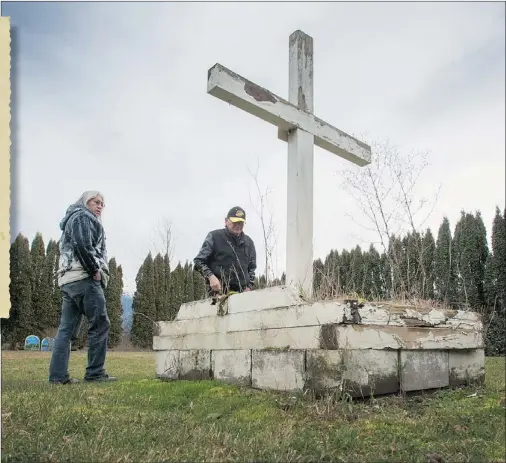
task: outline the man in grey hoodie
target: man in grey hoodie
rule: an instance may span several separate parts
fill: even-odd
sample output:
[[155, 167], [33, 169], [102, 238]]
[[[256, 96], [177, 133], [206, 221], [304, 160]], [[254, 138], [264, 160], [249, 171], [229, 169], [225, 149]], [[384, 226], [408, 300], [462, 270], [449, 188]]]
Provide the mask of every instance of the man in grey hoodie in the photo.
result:
[[108, 285], [109, 275], [105, 234], [101, 221], [101, 216], [104, 205], [104, 197], [99, 191], [85, 191], [78, 200], [67, 209], [65, 216], [60, 223], [62, 234], [60, 241], [60, 254], [58, 274], [58, 282], [62, 295], [62, 311], [60, 324], [53, 348], [49, 371], [49, 382], [57, 384], [72, 384], [80, 381], [69, 377], [68, 366], [70, 351], [70, 342], [84, 315], [88, 321], [88, 364], [84, 378], [85, 381], [112, 381], [117, 379], [106, 374], [104, 367], [110, 323], [107, 311], [104, 290]]

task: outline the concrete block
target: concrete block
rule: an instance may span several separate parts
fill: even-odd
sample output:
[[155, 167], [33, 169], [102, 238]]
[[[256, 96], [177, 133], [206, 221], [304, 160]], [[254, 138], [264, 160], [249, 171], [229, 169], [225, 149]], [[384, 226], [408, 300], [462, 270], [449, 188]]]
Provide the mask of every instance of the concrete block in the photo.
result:
[[266, 329], [279, 329], [308, 326], [332, 323], [339, 323], [343, 322], [344, 306], [334, 302], [322, 302], [313, 304], [299, 305], [274, 309], [250, 311], [220, 316], [216, 316], [167, 322], [159, 322], [159, 336], [177, 336], [189, 334], [195, 334], [224, 333], [238, 331], [246, 331]]
[[285, 307], [301, 305], [305, 303], [297, 290], [289, 286], [277, 286], [234, 295], [228, 297], [228, 314], [234, 314], [247, 312], [251, 311], [266, 310]]
[[179, 379], [193, 380], [210, 379], [211, 377], [211, 350], [195, 349], [193, 350], [181, 350], [179, 354], [180, 355], [179, 360], [180, 369], [179, 374]]
[[248, 331], [222, 333], [202, 334], [190, 334], [185, 336], [173, 337], [154, 337], [153, 342], [153, 350], [160, 350], [179, 349], [177, 350], [198, 349], [220, 350], [241, 349], [255, 349], [278, 348], [303, 349], [320, 348], [320, 332], [321, 328], [318, 326], [308, 326], [302, 327], [282, 329], [271, 329]]
[[[419, 309], [392, 307], [385, 308], [369, 305], [359, 308], [353, 308], [341, 301], [328, 301], [309, 304], [297, 299], [296, 294], [293, 289], [266, 288], [268, 289], [256, 291], [231, 296], [227, 304], [226, 315], [221, 316], [217, 315], [217, 306], [210, 305], [210, 300], [198, 301], [182, 305], [176, 320], [171, 322], [157, 321], [157, 335], [164, 336], [251, 330], [269, 328], [278, 328], [319, 325], [332, 323], [356, 326], [374, 326], [408, 328], [442, 328], [462, 332], [477, 332], [477, 336], [481, 337], [482, 326], [480, 316], [474, 312]], [[264, 301], [266, 295], [273, 297]]]
[[179, 350], [163, 350], [155, 353], [156, 363], [156, 376], [160, 378], [167, 379], [177, 379], [179, 375]]
[[[390, 304], [365, 304], [364, 306], [355, 310], [355, 319], [357, 319], [359, 324], [364, 324], [412, 327], [428, 327], [457, 328], [461, 330], [482, 330], [482, 320], [480, 314], [475, 312], [448, 310], [426, 307], [406, 306], [402, 306]], [[353, 314], [353, 310], [348, 307], [346, 313], [348, 320]]]
[[241, 350], [220, 350], [212, 351], [212, 370], [214, 379], [224, 381], [228, 383], [241, 385], [244, 386], [251, 386], [251, 350], [247, 349]]
[[[187, 303], [181, 305], [175, 320], [182, 320], [197, 319], [203, 317], [207, 317], [211, 316], [216, 315], [217, 311], [217, 305], [211, 305], [212, 300], [210, 298], [208, 299], [200, 300]], [[162, 324], [160, 324], [161, 329]]]
[[398, 355], [397, 351], [375, 350], [354, 350], [350, 351], [336, 350], [308, 350], [306, 361], [306, 379], [305, 388], [314, 391], [318, 395], [333, 391], [345, 392], [354, 397], [366, 397], [372, 395], [378, 395], [398, 392], [399, 387], [398, 366]]
[[473, 384], [480, 384], [484, 383], [485, 377], [485, 354], [484, 349], [475, 349], [477, 350], [461, 351], [449, 351], [449, 377], [450, 385], [455, 386]]
[[463, 331], [450, 328], [438, 328], [350, 325], [341, 325], [331, 324], [274, 329], [260, 329], [244, 331], [233, 331], [204, 334], [195, 333], [176, 336], [154, 336], [153, 341], [153, 350], [162, 350], [208, 349], [212, 350], [284, 348], [289, 347], [293, 349], [325, 349], [330, 350], [343, 349], [347, 350], [364, 349], [380, 349], [437, 350], [474, 349], [483, 347], [482, 333], [469, 330]]
[[423, 351], [400, 351], [400, 369], [401, 389], [405, 391], [411, 391], [447, 387], [449, 384], [449, 358], [448, 351], [425, 350]]
[[474, 349], [483, 347], [483, 341], [481, 332], [469, 330], [458, 330], [451, 328], [380, 326], [354, 325], [328, 325], [322, 327], [322, 337], [321, 348], [328, 349], [345, 349], [349, 350], [362, 349], [434, 349], [438, 350], [459, 349]]
[[252, 350], [252, 386], [255, 388], [295, 392], [303, 390], [304, 382], [305, 351], [301, 350], [290, 351], [272, 350]]

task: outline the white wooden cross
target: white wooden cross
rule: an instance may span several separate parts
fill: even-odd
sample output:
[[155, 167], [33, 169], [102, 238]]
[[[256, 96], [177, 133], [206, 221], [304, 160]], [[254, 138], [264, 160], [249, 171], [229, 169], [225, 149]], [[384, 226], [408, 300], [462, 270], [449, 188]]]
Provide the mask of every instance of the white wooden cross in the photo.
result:
[[369, 146], [316, 117], [313, 113], [313, 38], [298, 30], [291, 34], [289, 40], [289, 102], [218, 64], [208, 70], [208, 93], [268, 122], [278, 127], [278, 138], [288, 143], [286, 283], [301, 289], [304, 295], [312, 296], [313, 278], [313, 170], [314, 144], [360, 166], [365, 166], [371, 162], [371, 150]]

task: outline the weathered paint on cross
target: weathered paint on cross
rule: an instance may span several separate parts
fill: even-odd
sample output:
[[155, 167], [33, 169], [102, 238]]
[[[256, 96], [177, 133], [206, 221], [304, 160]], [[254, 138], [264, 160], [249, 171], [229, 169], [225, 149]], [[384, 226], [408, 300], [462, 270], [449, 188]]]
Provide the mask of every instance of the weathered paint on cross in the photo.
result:
[[287, 284], [301, 288], [306, 296], [312, 295], [313, 269], [313, 167], [314, 145], [331, 152], [360, 166], [368, 165], [371, 160], [371, 150], [369, 146], [314, 116], [313, 93], [313, 38], [300, 31], [295, 31], [289, 38], [289, 102], [218, 64], [208, 70], [208, 93], [268, 122], [278, 127], [278, 137], [288, 143], [287, 216], [287, 262], [286, 274]]
[[[314, 135], [308, 131], [298, 129], [290, 131], [287, 135], [288, 146], [287, 171], [287, 231], [286, 254], [286, 283], [302, 288], [304, 293], [310, 296], [312, 291], [313, 273], [313, 181]], [[298, 30], [290, 36], [289, 45], [289, 102], [301, 110], [313, 113], [313, 39]]]

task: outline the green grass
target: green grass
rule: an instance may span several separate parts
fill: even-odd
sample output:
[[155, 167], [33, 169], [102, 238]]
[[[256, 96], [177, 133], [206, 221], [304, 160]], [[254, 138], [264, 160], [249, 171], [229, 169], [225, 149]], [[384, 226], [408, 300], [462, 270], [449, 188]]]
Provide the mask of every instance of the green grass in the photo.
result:
[[[109, 373], [120, 378], [117, 383], [51, 386], [46, 382], [50, 353], [11, 352], [3, 351], [2, 356], [2, 462], [113, 462], [212, 461], [289, 461], [392, 462], [396, 461], [497, 462], [505, 460], [504, 358], [488, 358], [486, 365], [486, 383], [484, 387], [447, 390], [408, 398], [396, 397], [379, 398], [364, 402], [345, 403], [299, 397], [289, 406], [285, 395], [238, 388], [212, 381], [192, 382], [162, 382], [154, 378], [154, 354], [109, 352], [106, 366]], [[82, 377], [86, 361], [85, 354], [72, 352], [70, 370], [73, 377]]]

